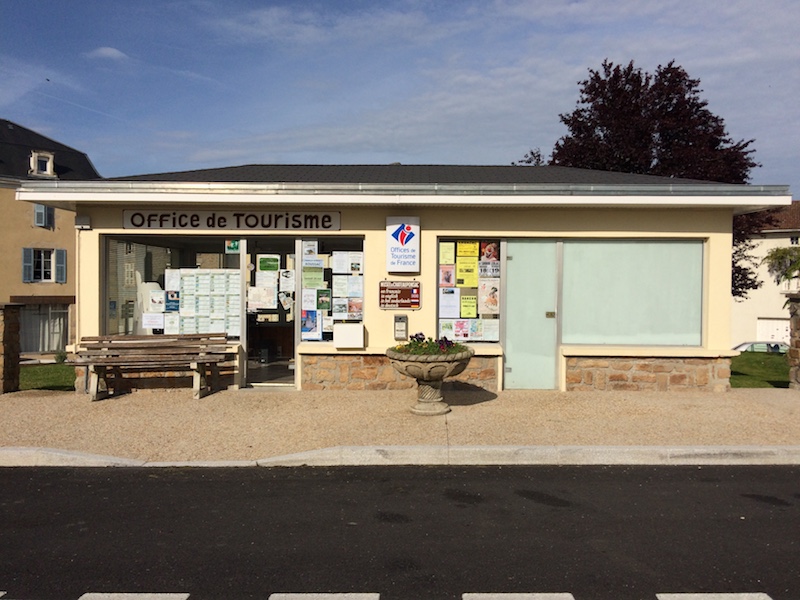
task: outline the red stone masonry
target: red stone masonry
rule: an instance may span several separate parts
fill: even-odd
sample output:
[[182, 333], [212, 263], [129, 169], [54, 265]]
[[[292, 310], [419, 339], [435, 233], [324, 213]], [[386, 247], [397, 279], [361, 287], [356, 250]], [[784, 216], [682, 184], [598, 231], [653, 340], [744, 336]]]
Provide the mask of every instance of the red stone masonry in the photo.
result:
[[703, 390], [718, 392], [728, 391], [730, 387], [730, 358], [692, 358], [670, 357], [661, 358], [643, 357], [572, 357], [567, 359], [566, 386], [568, 391], [658, 391]]
[[[343, 355], [301, 355], [302, 377], [301, 386], [303, 390], [386, 390], [407, 389], [417, 386], [414, 380], [399, 373], [392, 367], [387, 357], [382, 355], [343, 354]], [[447, 379], [446, 382], [458, 381], [492, 391], [497, 391], [497, 380], [496, 357], [481, 357], [473, 356], [465, 371], [457, 376]]]

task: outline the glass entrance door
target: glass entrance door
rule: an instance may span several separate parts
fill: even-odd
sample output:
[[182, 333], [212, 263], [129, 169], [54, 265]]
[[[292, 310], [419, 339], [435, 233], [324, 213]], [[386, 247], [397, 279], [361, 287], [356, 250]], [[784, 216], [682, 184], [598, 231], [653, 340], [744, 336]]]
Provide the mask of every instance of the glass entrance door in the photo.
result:
[[557, 285], [558, 277], [557, 242], [546, 240], [508, 240], [506, 247], [506, 291], [505, 364], [504, 387], [508, 389], [555, 389], [557, 385]]
[[282, 385], [293, 386], [295, 382], [295, 279], [295, 238], [276, 237], [249, 238], [246, 245], [248, 278], [249, 275], [246, 321], [247, 384], [255, 386], [264, 385]]

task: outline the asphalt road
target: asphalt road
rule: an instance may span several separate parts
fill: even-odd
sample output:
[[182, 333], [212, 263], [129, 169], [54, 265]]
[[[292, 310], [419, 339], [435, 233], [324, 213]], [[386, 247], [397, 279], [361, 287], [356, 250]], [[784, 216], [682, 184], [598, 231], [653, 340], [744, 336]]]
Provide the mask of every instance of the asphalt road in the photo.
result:
[[454, 600], [469, 592], [570, 592], [576, 600], [655, 600], [657, 593], [704, 592], [764, 592], [774, 600], [800, 599], [800, 467], [738, 467], [413, 467], [182, 469], [0, 468], [0, 588], [11, 598], [25, 600], [75, 600], [87, 592], [189, 593], [191, 600], [265, 598], [276, 592], [375, 592], [382, 600], [417, 599]]

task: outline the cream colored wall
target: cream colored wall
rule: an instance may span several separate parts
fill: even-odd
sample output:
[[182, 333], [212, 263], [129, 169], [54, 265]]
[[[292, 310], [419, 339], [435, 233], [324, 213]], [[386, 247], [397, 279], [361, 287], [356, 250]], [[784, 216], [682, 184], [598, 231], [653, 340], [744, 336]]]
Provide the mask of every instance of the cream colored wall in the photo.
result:
[[[437, 241], [439, 237], [489, 238], [542, 237], [567, 239], [581, 237], [685, 238], [706, 240], [706, 280], [704, 284], [704, 344], [706, 351], [725, 351], [730, 348], [730, 293], [731, 209], [607, 209], [551, 208], [520, 209], [506, 208], [405, 208], [400, 204], [391, 208], [347, 208], [342, 210], [341, 231], [318, 235], [364, 236], [364, 312], [369, 352], [381, 353], [395, 342], [393, 336], [393, 319], [395, 314], [408, 314], [410, 334], [419, 331], [436, 336], [437, 268]], [[121, 228], [121, 209], [93, 209], [90, 213], [93, 229], [80, 232], [79, 243], [81, 258], [78, 295], [80, 336], [100, 333], [100, 278], [101, 268], [100, 233], [133, 234]], [[387, 216], [419, 216], [421, 225], [422, 270], [418, 276], [386, 273], [385, 254], [386, 243], [385, 225]], [[421, 310], [417, 311], [381, 310], [378, 305], [379, 281], [384, 280], [419, 280], [422, 284]], [[187, 235], [185, 231], [160, 232], [148, 231], [150, 235]], [[227, 229], [221, 236], [229, 238], [237, 234]], [[316, 235], [297, 232], [297, 236], [310, 237]], [[241, 235], [253, 236], [252, 230]], [[204, 236], [213, 232], [203, 231]]]
[[[75, 292], [75, 267], [76, 263], [74, 213], [59, 209], [55, 209], [55, 229], [50, 229], [34, 226], [34, 204], [15, 200], [15, 188], [0, 186], [0, 206], [2, 206], [2, 222], [0, 226], [0, 282], [0, 301], [8, 303], [10, 296], [73, 296]], [[43, 282], [39, 283], [22, 283], [22, 251], [24, 247], [47, 249], [67, 249], [67, 282], [63, 284]]]

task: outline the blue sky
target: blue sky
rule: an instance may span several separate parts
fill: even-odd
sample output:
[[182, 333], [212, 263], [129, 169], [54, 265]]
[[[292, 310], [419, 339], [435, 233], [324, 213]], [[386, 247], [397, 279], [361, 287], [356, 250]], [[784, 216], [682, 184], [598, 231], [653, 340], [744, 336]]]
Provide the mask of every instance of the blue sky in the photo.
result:
[[606, 58], [652, 71], [673, 59], [700, 82], [711, 111], [725, 119], [729, 134], [736, 140], [755, 138], [756, 158], [763, 166], [753, 172], [753, 184], [790, 184], [796, 198], [800, 189], [800, 32], [800, 4], [793, 0], [391, 0], [267, 1], [245, 0], [0, 0], [0, 116], [86, 152], [104, 177], [255, 163], [312, 163], [511, 164], [533, 146], [547, 153], [566, 131], [557, 115], [575, 109], [580, 81]]

